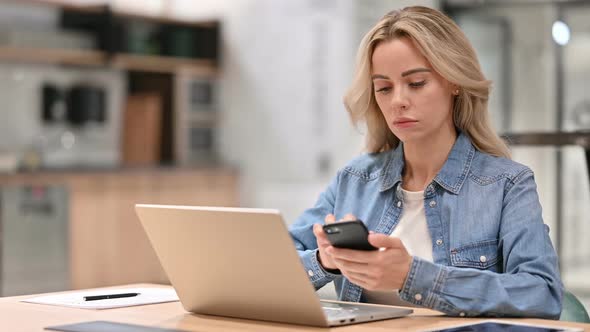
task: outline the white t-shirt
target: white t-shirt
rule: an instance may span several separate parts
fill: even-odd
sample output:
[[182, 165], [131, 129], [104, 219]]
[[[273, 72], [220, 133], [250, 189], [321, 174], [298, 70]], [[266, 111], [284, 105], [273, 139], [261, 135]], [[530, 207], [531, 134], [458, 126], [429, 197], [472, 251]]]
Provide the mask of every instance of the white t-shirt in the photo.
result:
[[[399, 222], [390, 236], [400, 238], [410, 255], [419, 257], [425, 260], [433, 262], [432, 245], [432, 240], [427, 225], [424, 207], [424, 191], [415, 192], [407, 191], [402, 189], [403, 199], [403, 210]], [[367, 302], [380, 304], [397, 305], [413, 306], [413, 304], [401, 300], [397, 290], [387, 292], [377, 291], [365, 291], [364, 292]]]

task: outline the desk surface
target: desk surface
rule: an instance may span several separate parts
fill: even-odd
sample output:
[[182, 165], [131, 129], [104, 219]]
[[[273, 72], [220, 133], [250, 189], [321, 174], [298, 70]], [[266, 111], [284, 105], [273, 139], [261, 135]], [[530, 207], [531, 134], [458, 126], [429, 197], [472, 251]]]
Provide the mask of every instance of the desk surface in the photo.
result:
[[[438, 312], [426, 309], [415, 309], [415, 313], [409, 317], [348, 326], [329, 329], [275, 323], [192, 314], [185, 311], [179, 302], [168, 303], [103, 310], [90, 310], [35, 304], [19, 302], [19, 300], [33, 296], [24, 296], [0, 298], [0, 328], [4, 331], [43, 331], [43, 327], [98, 320], [104, 320], [132, 324], [182, 329], [189, 331], [262, 331], [335, 331], [339, 332], [364, 331], [416, 331], [456, 325], [482, 319], [453, 318], [444, 316]], [[541, 324], [551, 326], [565, 326], [580, 327], [590, 331], [590, 324], [569, 323], [556, 321], [533, 319], [511, 319], [514, 321]], [[124, 287], [170, 287], [154, 285], [128, 285]]]

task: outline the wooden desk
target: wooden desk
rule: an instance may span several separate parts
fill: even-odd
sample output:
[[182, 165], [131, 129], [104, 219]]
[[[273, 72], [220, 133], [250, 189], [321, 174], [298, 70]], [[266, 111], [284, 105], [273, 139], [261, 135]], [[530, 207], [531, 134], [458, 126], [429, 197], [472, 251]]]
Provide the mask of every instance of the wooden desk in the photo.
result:
[[[31, 296], [24, 296], [0, 298], [0, 329], [4, 331], [43, 331], [43, 327], [98, 320], [103, 320], [133, 324], [182, 329], [189, 331], [262, 331], [335, 331], [339, 332], [364, 331], [417, 331], [455, 325], [480, 319], [452, 318], [444, 316], [438, 312], [426, 309], [415, 309], [415, 313], [409, 317], [341, 327], [330, 329], [248, 320], [193, 314], [186, 312], [178, 302], [104, 310], [89, 310], [18, 302]], [[555, 326], [566, 326], [579, 327], [590, 331], [590, 324], [584, 324], [535, 319], [514, 319], [513, 321], [533, 323]], [[168, 287], [170, 286], [148, 285], [130, 285], [125, 287]]]

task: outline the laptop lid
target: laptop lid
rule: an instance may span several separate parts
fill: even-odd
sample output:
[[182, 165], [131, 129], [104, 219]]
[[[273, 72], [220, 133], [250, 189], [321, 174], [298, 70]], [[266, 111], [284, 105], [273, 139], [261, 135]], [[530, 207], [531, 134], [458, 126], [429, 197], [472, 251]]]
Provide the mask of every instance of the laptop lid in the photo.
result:
[[[266, 209], [176, 206], [137, 204], [136, 211], [147, 235], [184, 308], [189, 312], [318, 326], [338, 325], [351, 322], [328, 321], [313, 287], [309, 280], [279, 211]], [[411, 310], [393, 308], [387, 316], [380, 307], [377, 319], [407, 315]], [[367, 313], [365, 318], [357, 321], [368, 321], [371, 314]]]

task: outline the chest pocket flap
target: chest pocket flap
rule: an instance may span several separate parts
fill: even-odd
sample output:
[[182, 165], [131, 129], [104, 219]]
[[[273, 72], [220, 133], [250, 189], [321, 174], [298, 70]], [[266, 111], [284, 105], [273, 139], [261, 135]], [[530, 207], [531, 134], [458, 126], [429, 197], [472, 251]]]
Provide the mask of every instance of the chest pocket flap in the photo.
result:
[[495, 265], [498, 261], [498, 240], [493, 240], [481, 241], [465, 245], [451, 250], [451, 265], [459, 267], [468, 267], [482, 269], [487, 269]]

